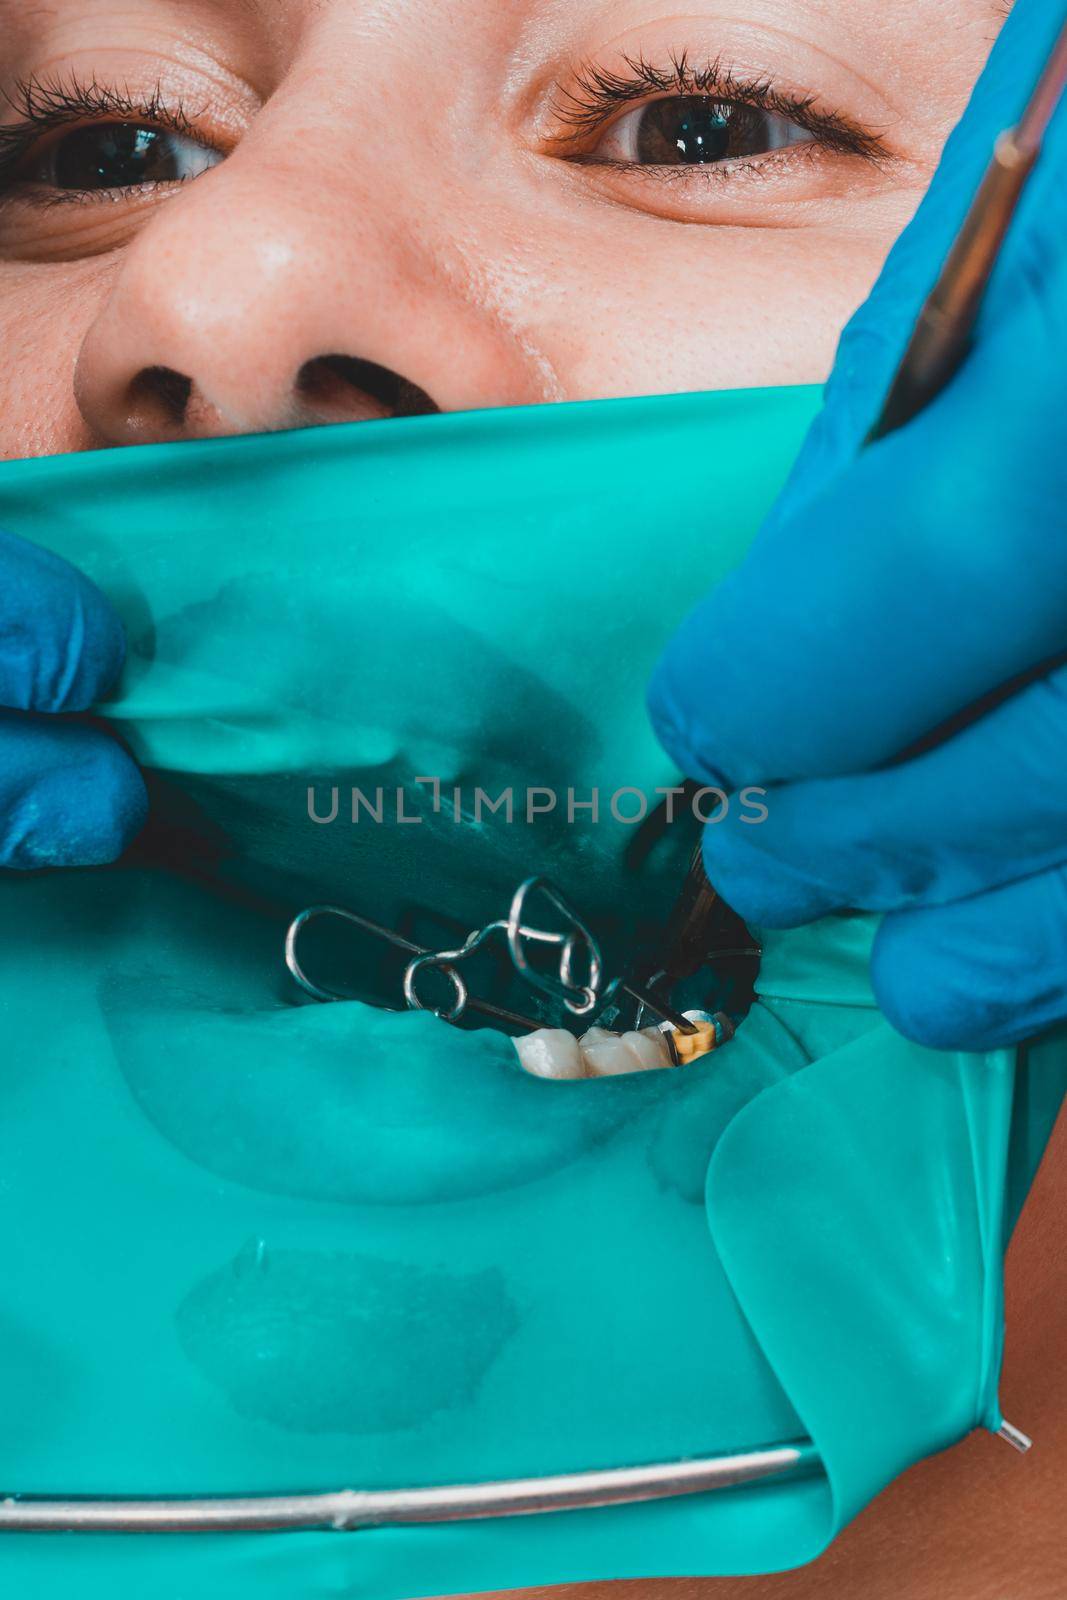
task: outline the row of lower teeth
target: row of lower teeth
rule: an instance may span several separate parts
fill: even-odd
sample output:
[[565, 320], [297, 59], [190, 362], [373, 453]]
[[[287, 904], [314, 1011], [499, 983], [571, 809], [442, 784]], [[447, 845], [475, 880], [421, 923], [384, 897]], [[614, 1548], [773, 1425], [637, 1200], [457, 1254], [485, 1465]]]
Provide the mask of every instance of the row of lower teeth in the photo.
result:
[[523, 1069], [536, 1076], [557, 1079], [574, 1079], [603, 1077], [672, 1067], [676, 1064], [665, 1035], [655, 1027], [619, 1034], [593, 1026], [580, 1039], [564, 1029], [542, 1029], [513, 1041]]

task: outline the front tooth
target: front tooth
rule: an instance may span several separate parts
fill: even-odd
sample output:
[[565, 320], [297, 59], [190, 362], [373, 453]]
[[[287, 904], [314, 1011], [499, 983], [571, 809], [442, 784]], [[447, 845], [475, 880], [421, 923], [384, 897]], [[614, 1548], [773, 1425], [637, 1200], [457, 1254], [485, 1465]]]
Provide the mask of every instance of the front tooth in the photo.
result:
[[567, 1030], [545, 1028], [513, 1040], [521, 1064], [525, 1071], [539, 1077], [555, 1079], [577, 1079], [587, 1076], [587, 1069], [577, 1038]]

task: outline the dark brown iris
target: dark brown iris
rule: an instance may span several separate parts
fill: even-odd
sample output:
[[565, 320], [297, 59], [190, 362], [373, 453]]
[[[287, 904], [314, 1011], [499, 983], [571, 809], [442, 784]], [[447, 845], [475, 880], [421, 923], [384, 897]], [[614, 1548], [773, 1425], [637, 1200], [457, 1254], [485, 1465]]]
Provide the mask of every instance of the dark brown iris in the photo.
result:
[[53, 158], [53, 182], [62, 189], [87, 191], [105, 189], [120, 189], [157, 182], [173, 182], [180, 176], [173, 139], [164, 132], [130, 123], [112, 123], [76, 129], [66, 134], [56, 148]]
[[767, 114], [755, 107], [716, 100], [706, 96], [675, 96], [650, 103], [641, 113], [636, 142], [638, 162], [649, 165], [706, 164], [763, 153], [778, 144]]

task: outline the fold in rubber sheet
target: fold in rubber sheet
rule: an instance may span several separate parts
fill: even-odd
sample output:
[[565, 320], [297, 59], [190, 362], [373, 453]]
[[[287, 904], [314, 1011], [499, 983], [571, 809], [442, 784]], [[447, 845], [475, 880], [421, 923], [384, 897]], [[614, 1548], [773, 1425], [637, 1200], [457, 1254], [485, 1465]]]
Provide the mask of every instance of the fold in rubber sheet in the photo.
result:
[[[0, 525], [62, 553], [96, 579], [125, 619], [130, 661], [106, 714], [149, 773], [154, 815], [145, 839], [116, 870], [6, 877], [0, 931], [0, 1166], [9, 1212], [0, 1277], [0, 1352], [6, 1377], [0, 1484], [7, 1493], [159, 1495], [386, 1487], [531, 1475], [741, 1449], [811, 1434], [826, 1470], [811, 1477], [646, 1506], [375, 1532], [143, 1537], [10, 1535], [0, 1540], [0, 1577], [19, 1600], [92, 1600], [294, 1600], [335, 1594], [409, 1598], [619, 1576], [752, 1573], [805, 1563], [897, 1472], [998, 1415], [1002, 1252], [1064, 1088], [1063, 1044], [979, 1057], [934, 1054], [905, 1043], [879, 1018], [866, 982], [870, 922], [850, 917], [768, 939], [758, 1002], [729, 1047], [685, 1071], [564, 1084], [525, 1077], [506, 1037], [361, 1004], [297, 1005], [280, 964], [285, 923], [304, 904], [331, 899], [434, 938], [498, 916], [522, 876], [546, 871], [620, 944], [665, 913], [689, 843], [676, 828], [642, 852], [606, 797], [678, 782], [645, 724], [642, 689], [659, 650], [696, 595], [736, 562], [786, 474], [819, 397], [811, 390], [780, 390], [476, 414], [10, 464], [0, 469]], [[470, 816], [473, 789], [603, 796], [602, 813]], [[351, 820], [351, 788], [386, 795], [382, 821]], [[325, 952], [382, 994], [369, 953]]]

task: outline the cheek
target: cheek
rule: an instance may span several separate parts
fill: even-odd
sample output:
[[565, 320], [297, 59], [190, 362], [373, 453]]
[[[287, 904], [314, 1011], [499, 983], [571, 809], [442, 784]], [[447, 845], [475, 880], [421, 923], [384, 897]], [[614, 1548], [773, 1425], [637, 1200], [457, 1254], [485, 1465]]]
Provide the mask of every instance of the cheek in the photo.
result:
[[0, 266], [0, 347], [6, 356], [0, 370], [0, 460], [63, 453], [91, 448], [93, 443], [73, 397], [74, 366], [85, 334], [106, 299], [117, 263], [97, 261], [70, 266]]
[[541, 278], [539, 304], [526, 312], [541, 319], [541, 338], [567, 399], [576, 399], [821, 382], [828, 376], [842, 327], [868, 293], [906, 216], [902, 206], [900, 215], [886, 208], [868, 219], [869, 225], [851, 230], [718, 228], [672, 224], [584, 240]]

